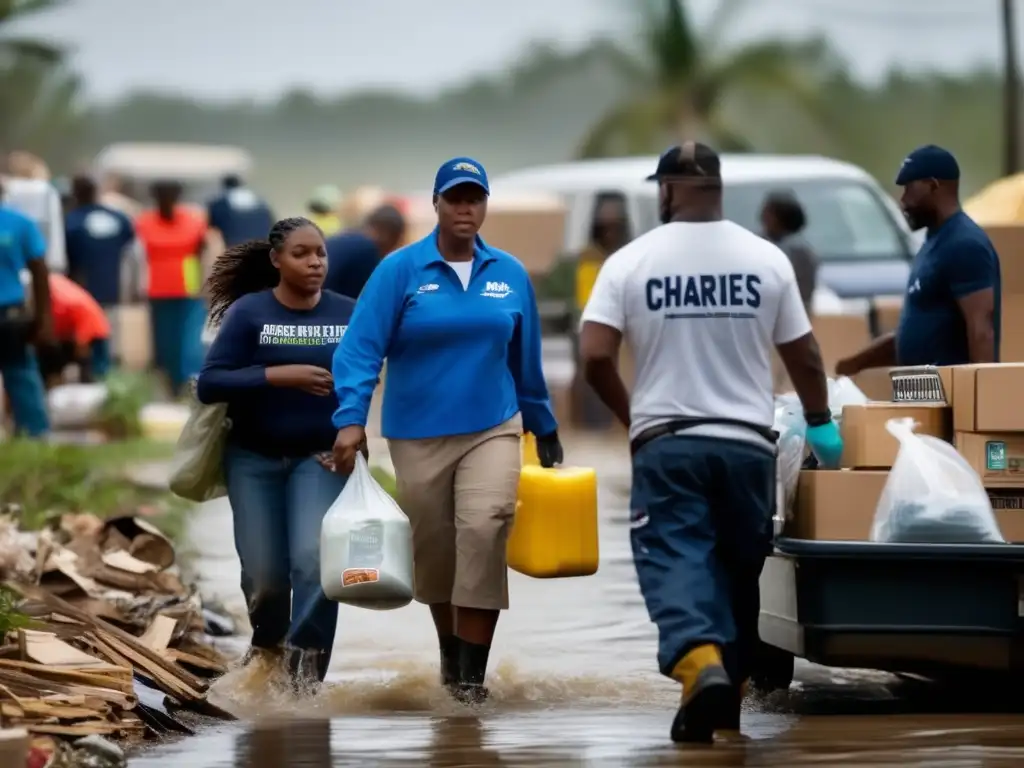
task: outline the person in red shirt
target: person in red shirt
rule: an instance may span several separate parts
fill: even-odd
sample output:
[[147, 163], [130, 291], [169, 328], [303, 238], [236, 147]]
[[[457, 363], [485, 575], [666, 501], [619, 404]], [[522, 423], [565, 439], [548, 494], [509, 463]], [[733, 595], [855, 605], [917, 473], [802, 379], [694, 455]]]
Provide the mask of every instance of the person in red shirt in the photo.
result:
[[41, 372], [48, 385], [58, 384], [64, 368], [71, 363], [79, 364], [81, 382], [89, 382], [103, 378], [109, 371], [111, 364], [110, 340], [111, 328], [104, 310], [86, 290], [65, 276], [50, 272], [49, 281], [53, 335], [53, 343], [38, 346], [37, 353]]
[[206, 320], [206, 306], [200, 295], [202, 280], [201, 258], [207, 232], [207, 223], [202, 215], [180, 204], [182, 189], [179, 183], [164, 181], [153, 185], [152, 194], [156, 203], [155, 209], [143, 212], [136, 220], [136, 233], [147, 254], [148, 276], [148, 294], [155, 366], [167, 375], [173, 393], [180, 393], [190, 378], [198, 374], [203, 362], [202, 334]]

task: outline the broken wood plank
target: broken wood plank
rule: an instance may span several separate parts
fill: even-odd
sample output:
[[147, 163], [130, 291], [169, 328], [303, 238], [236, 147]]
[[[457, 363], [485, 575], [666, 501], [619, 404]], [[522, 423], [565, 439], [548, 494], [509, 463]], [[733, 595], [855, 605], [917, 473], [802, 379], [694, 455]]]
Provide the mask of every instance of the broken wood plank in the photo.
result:
[[[172, 695], [186, 702], [200, 702], [204, 697], [205, 691], [199, 691], [189, 686], [180, 676], [166, 670], [163, 665], [152, 664], [141, 651], [147, 649], [132, 646], [115, 637], [109, 635], [100, 630], [98, 636], [138, 667], [167, 693]], [[167, 665], [171, 663], [162, 659]]]
[[93, 671], [120, 670], [121, 668], [96, 658], [64, 642], [51, 633], [23, 629], [18, 631], [19, 641], [24, 654], [29, 661], [53, 667], [62, 667]]
[[117, 665], [133, 669], [134, 665], [125, 657], [117, 652], [109, 645], [92, 633], [88, 633], [82, 641], [91, 647], [108, 661]]
[[[131, 648], [144, 659], [150, 668], [155, 666], [184, 683], [190, 689], [205, 694], [209, 686], [207, 682], [165, 659], [156, 652], [139, 643], [139, 639], [109, 622], [81, 611], [60, 598], [50, 594], [44, 589], [36, 587], [22, 587], [26, 595], [47, 603], [61, 613], [95, 627], [100, 630], [96, 635], [109, 642], [113, 638]], [[115, 645], [115, 649], [122, 653], [123, 649]], [[135, 656], [124, 654], [134, 661]]]
[[166, 658], [179, 664], [218, 675], [224, 675], [228, 670], [227, 665], [202, 657], [198, 656], [176, 649], [168, 649], [162, 653]]
[[131, 692], [131, 682], [132, 670], [108, 665], [109, 669], [98, 671], [81, 671], [37, 664], [33, 662], [0, 659], [0, 669], [18, 669], [37, 678], [48, 680], [54, 680], [69, 683], [112, 688], [126, 692]]
[[176, 619], [162, 614], [158, 614], [144, 633], [138, 638], [140, 642], [153, 651], [160, 653], [167, 649], [172, 639], [178, 623]]

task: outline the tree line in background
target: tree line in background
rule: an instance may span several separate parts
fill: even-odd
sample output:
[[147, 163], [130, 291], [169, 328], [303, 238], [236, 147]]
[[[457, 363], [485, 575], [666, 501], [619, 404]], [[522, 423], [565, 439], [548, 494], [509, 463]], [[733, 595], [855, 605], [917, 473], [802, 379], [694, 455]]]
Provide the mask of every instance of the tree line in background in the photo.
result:
[[[828, 154], [862, 165], [886, 184], [909, 149], [929, 141], [950, 147], [962, 160], [968, 192], [998, 176], [1001, 144], [1001, 84], [995, 71], [979, 71], [957, 76], [893, 72], [881, 83], [869, 85], [855, 81], [823, 39], [792, 43], [767, 39], [739, 47], [724, 45], [722, 36], [743, 0], [724, 0], [706, 27], [694, 27], [684, 0], [637, 0], [640, 45], [633, 51], [602, 39], [572, 53], [541, 46], [529, 50], [509, 71], [499, 76], [481, 77], [428, 100], [389, 92], [366, 92], [328, 100], [300, 90], [288, 93], [274, 103], [198, 101], [184, 97], [139, 92], [110, 105], [89, 105], [83, 97], [82, 83], [64, 64], [61, 50], [34, 41], [0, 37], [0, 149], [26, 149], [45, 157], [53, 169], [66, 172], [84, 164], [103, 146], [114, 141], [186, 141], [236, 144], [250, 149], [258, 165], [254, 180], [280, 208], [298, 206], [313, 186], [328, 182], [347, 187], [366, 183], [407, 190], [426, 188], [440, 158], [458, 154], [477, 155], [493, 172], [575, 158], [658, 152], [681, 134], [706, 139], [722, 150]], [[66, 0], [0, 0], [0, 30], [21, 15], [48, 11]]]

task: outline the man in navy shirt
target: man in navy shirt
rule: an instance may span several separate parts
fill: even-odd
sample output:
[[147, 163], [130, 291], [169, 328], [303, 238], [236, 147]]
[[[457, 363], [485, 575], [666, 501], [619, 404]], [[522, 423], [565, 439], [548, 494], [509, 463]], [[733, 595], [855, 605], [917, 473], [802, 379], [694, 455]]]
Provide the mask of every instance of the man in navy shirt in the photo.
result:
[[361, 228], [345, 231], [328, 238], [326, 242], [329, 261], [329, 268], [325, 282], [325, 288], [356, 300], [381, 259], [395, 249], [403, 239], [405, 231], [405, 221], [399, 210], [391, 205], [384, 205], [372, 212], [367, 218]]
[[219, 231], [224, 241], [225, 248], [229, 248], [247, 241], [265, 238], [274, 222], [273, 215], [268, 205], [236, 175], [229, 175], [222, 180], [222, 193], [210, 201], [207, 208], [209, 226]]
[[927, 238], [913, 262], [897, 332], [880, 338], [863, 351], [839, 363], [835, 372], [840, 375], [851, 375], [867, 368], [897, 365], [956, 365], [999, 361], [1001, 306], [1001, 282], [998, 256], [988, 236], [960, 207], [958, 189], [960, 173], [957, 161], [951, 153], [933, 144], [915, 150], [904, 160], [895, 182], [903, 188], [901, 204], [912, 229], [927, 228]]
[[134, 227], [128, 217], [119, 211], [99, 203], [97, 183], [87, 176], [77, 176], [71, 182], [71, 208], [65, 217], [65, 235], [69, 277], [88, 291], [97, 302], [107, 310], [116, 306], [121, 299], [121, 277], [124, 260], [135, 240]]

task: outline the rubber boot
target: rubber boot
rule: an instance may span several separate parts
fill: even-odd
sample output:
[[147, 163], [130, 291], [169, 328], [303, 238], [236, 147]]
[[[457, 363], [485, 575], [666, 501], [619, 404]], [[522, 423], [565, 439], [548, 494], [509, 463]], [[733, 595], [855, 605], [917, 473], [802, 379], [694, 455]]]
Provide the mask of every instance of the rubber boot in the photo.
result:
[[490, 646], [477, 644], [460, 639], [459, 656], [459, 681], [454, 695], [457, 700], [464, 704], [475, 705], [485, 702], [489, 695], [489, 691], [483, 684], [485, 679], [490, 650]]
[[288, 653], [288, 668], [293, 692], [297, 695], [315, 695], [319, 690], [326, 675], [327, 654], [317, 649], [307, 649], [289, 648]]
[[722, 734], [726, 734], [734, 736], [740, 734], [742, 703], [746, 697], [749, 687], [748, 681], [744, 680], [739, 686], [734, 686], [732, 692], [732, 699], [729, 710], [724, 717], [721, 723], [716, 729], [716, 733]]
[[731, 720], [736, 693], [724, 666], [719, 648], [710, 644], [696, 647], [685, 655], [672, 671], [672, 677], [683, 685], [682, 702], [671, 727], [670, 735], [673, 741], [679, 743], [713, 743], [715, 730]]
[[442, 686], [453, 693], [460, 681], [460, 662], [460, 652], [462, 641], [453, 634], [439, 639], [440, 653], [440, 676]]

